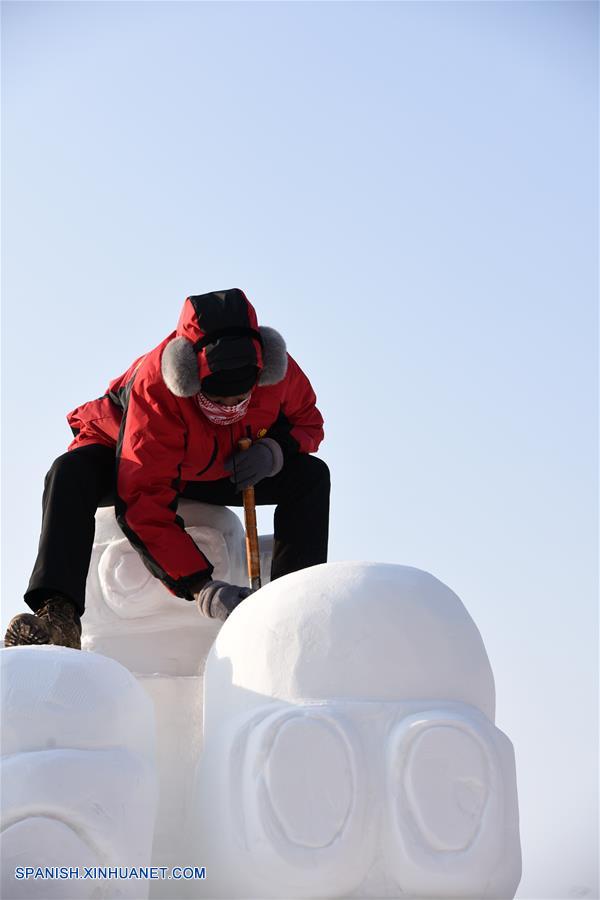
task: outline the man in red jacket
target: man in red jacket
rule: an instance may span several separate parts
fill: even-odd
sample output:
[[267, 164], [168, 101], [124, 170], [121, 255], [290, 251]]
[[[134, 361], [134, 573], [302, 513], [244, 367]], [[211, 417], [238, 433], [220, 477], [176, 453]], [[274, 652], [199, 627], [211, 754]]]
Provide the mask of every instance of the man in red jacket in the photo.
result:
[[[330, 481], [327, 464], [312, 455], [323, 439], [323, 422], [310, 381], [287, 352], [282, 337], [272, 328], [258, 327], [255, 310], [241, 290], [233, 289], [186, 298], [176, 330], [109, 384], [106, 394], [73, 410], [67, 417], [74, 437], [66, 452], [55, 460], [44, 482], [42, 527], [38, 555], [24, 599], [34, 614], [22, 613], [10, 620], [4, 644], [50, 643], [79, 648], [86, 581], [94, 539], [95, 515], [98, 506], [114, 505], [118, 523], [147, 566], [172, 594], [196, 602], [202, 614], [224, 620], [251, 590], [212, 579], [213, 566], [186, 531], [177, 511], [178, 498], [184, 497], [219, 505], [242, 506], [242, 489], [254, 484], [257, 504], [275, 504], [272, 579], [327, 560]], [[249, 436], [253, 442], [249, 450], [238, 452], [238, 441]]]

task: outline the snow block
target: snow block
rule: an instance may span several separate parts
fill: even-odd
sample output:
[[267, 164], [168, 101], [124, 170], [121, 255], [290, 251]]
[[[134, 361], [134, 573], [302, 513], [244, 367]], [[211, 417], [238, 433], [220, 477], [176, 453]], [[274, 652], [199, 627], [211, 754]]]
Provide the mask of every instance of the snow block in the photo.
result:
[[[192, 676], [201, 673], [206, 656], [222, 623], [200, 616], [194, 603], [175, 596], [145, 567], [139, 555], [119, 527], [112, 506], [97, 510], [95, 539], [86, 587], [86, 610], [83, 620], [82, 648], [111, 656], [136, 673]], [[215, 567], [213, 578], [243, 585], [248, 584], [244, 528], [238, 516], [228, 508], [182, 499], [177, 508], [189, 534]], [[268, 582], [272, 555], [272, 536], [261, 537], [261, 567], [264, 583]]]
[[510, 741], [494, 724], [494, 681], [481, 636], [458, 596], [433, 576], [414, 567], [352, 562], [319, 565], [276, 580], [245, 600], [225, 622], [207, 659], [204, 684], [204, 747], [196, 776], [190, 829], [194, 854], [210, 873], [203, 896], [239, 898], [393, 897], [414, 898], [513, 898], [520, 879], [521, 865], [514, 753]]
[[80, 869], [83, 876], [85, 867], [133, 867], [150, 865], [157, 799], [154, 717], [152, 704], [131, 673], [112, 659], [57, 646], [9, 647], [0, 651], [2, 712], [1, 776], [2, 788], [0, 819], [2, 863], [2, 896], [5, 900], [43, 898], [130, 898], [137, 900], [147, 897], [149, 881], [123, 880], [14, 878], [17, 867]]

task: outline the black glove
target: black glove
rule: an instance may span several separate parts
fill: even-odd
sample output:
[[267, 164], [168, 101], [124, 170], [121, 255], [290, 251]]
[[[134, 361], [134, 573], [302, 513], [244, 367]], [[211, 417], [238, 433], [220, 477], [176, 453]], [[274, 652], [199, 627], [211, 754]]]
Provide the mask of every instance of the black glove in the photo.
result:
[[227, 462], [225, 466], [226, 470], [232, 473], [229, 479], [235, 484], [237, 492], [254, 485], [266, 477], [270, 477], [278, 473], [283, 466], [284, 459], [282, 449], [276, 441], [270, 438], [263, 438], [250, 446], [248, 450], [241, 450], [236, 453]]
[[194, 596], [196, 604], [202, 614], [210, 618], [215, 618], [225, 621], [229, 615], [238, 604], [253, 592], [251, 588], [238, 586], [221, 581], [211, 579], [204, 584]]

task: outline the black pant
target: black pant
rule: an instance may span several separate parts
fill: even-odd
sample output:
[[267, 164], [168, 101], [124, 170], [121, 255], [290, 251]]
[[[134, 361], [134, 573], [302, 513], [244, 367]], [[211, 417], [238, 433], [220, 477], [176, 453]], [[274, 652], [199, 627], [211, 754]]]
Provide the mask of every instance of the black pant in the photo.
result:
[[[85, 603], [85, 588], [95, 534], [95, 512], [99, 506], [113, 506], [116, 498], [115, 450], [99, 444], [81, 447], [63, 454], [56, 459], [46, 476], [44, 484], [42, 526], [37, 558], [24, 599], [34, 612], [51, 596], [63, 596], [75, 603], [81, 616]], [[274, 544], [271, 579], [327, 561], [330, 482], [328, 466], [321, 460], [308, 454], [298, 454], [288, 458], [278, 475], [264, 479], [254, 487], [257, 505], [276, 505], [274, 517]], [[243, 506], [242, 493], [226, 478], [210, 482], [189, 482], [179, 496], [221, 506]]]

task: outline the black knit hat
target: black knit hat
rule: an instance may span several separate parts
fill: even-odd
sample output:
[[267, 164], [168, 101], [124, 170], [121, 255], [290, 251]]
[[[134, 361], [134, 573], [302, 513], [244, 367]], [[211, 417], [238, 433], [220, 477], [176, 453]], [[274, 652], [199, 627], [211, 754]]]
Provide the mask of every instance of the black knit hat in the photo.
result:
[[254, 364], [231, 369], [223, 369], [208, 376], [201, 381], [201, 392], [220, 397], [231, 397], [246, 393], [252, 389], [256, 383], [258, 375], [258, 368]]

